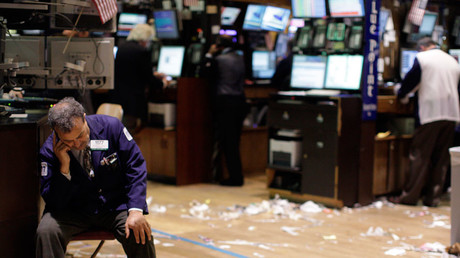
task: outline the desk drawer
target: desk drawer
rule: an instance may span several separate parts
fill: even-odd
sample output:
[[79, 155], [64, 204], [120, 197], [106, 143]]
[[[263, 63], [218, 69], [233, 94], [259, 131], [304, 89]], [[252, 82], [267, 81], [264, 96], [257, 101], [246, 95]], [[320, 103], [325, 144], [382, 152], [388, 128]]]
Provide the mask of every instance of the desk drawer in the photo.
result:
[[412, 100], [407, 104], [402, 104], [399, 99], [395, 96], [378, 96], [377, 112], [380, 113], [384, 113], [405, 114], [413, 114], [413, 100]]
[[337, 107], [332, 105], [315, 105], [315, 106], [288, 104], [280, 104], [276, 103], [269, 106], [268, 117], [268, 125], [273, 127], [298, 129], [307, 128], [312, 128], [330, 131], [337, 131]]

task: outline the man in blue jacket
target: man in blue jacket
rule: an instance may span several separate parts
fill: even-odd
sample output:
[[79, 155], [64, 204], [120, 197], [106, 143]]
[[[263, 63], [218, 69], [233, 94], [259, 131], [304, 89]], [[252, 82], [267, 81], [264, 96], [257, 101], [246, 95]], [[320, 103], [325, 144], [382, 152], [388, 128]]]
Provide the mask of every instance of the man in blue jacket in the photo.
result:
[[94, 115], [86, 116], [83, 106], [72, 98], [64, 98], [48, 111], [48, 121], [54, 132], [50, 136], [43, 145], [40, 151], [41, 171], [41, 194], [46, 204], [43, 216], [37, 229], [36, 244], [36, 251], [37, 257], [64, 257], [67, 245], [73, 236], [90, 228], [98, 227], [107, 229], [113, 232], [116, 238], [122, 245], [128, 257], [155, 257], [155, 250], [150, 226], [144, 216], [148, 211], [146, 200], [146, 164], [140, 150], [127, 130], [118, 119], [103, 115]]

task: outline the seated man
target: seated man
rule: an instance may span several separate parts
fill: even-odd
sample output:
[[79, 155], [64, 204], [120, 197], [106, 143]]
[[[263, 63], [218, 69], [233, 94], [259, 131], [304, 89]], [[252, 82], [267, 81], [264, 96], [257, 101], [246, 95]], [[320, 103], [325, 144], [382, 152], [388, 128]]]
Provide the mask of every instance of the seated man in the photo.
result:
[[94, 115], [86, 116], [83, 106], [72, 98], [64, 98], [48, 111], [48, 121], [54, 132], [50, 135], [41, 148], [39, 157], [41, 162], [41, 194], [46, 204], [43, 216], [37, 230], [36, 241], [36, 257], [64, 257], [67, 245], [73, 236], [94, 227], [104, 228], [113, 232], [116, 238], [122, 245], [128, 257], [155, 257], [155, 250], [150, 226], [143, 214], [148, 214], [148, 208], [146, 202], [146, 164], [140, 150], [127, 130], [117, 118], [103, 115]]

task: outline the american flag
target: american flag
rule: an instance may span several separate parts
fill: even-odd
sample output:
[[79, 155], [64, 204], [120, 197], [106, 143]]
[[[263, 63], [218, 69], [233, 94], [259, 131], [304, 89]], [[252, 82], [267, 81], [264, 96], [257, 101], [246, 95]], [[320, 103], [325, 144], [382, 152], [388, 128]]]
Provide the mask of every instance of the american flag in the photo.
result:
[[118, 10], [117, 7], [116, 0], [92, 0], [98, 11], [102, 24], [103, 24], [109, 20], [116, 15]]
[[185, 6], [198, 6], [198, 1], [200, 0], [183, 0], [184, 7]]
[[414, 0], [412, 3], [410, 11], [408, 16], [409, 20], [412, 24], [420, 26], [422, 22], [425, 11], [425, 9], [427, 5], [428, 0]]

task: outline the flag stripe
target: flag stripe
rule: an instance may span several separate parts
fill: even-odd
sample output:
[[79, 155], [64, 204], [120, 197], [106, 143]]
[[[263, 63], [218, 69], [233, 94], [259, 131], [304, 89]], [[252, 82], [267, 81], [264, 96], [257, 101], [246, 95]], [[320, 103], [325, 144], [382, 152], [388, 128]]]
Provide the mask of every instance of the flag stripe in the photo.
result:
[[116, 0], [92, 0], [98, 11], [101, 21], [103, 24], [109, 20], [116, 15], [117, 11], [118, 11], [116, 3]]

